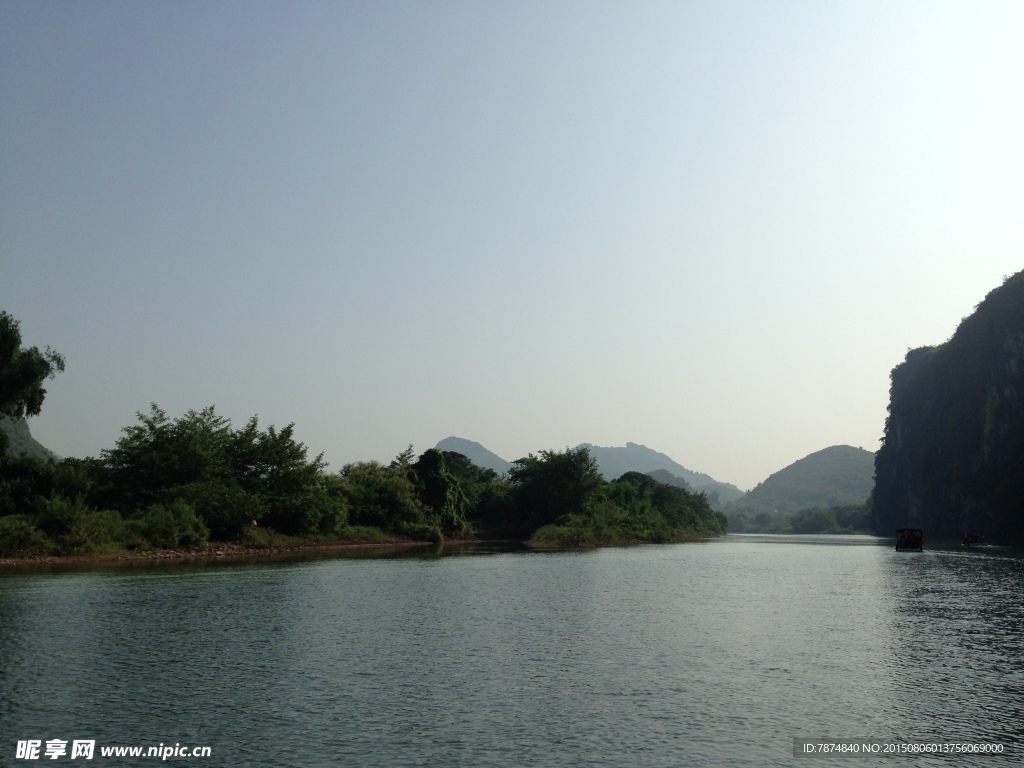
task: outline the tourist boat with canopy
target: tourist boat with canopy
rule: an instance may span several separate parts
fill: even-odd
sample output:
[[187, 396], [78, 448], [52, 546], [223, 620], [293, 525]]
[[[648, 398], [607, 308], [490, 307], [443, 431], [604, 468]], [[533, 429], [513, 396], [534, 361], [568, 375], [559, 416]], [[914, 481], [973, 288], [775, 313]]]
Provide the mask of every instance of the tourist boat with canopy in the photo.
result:
[[963, 538], [963, 546], [970, 546], [978, 544], [985, 544], [986, 542], [985, 534], [983, 532], [975, 531], [965, 531]]
[[897, 531], [897, 536], [896, 551], [923, 551], [924, 535], [922, 529], [910, 528], [902, 528]]

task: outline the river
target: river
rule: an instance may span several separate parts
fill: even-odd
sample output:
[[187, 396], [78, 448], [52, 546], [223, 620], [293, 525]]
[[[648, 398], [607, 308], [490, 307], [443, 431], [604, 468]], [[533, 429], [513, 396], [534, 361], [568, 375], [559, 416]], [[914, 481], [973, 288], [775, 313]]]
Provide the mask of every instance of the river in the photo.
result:
[[[210, 757], [168, 757], [166, 763], [212, 766], [763, 766], [844, 763], [842, 757], [796, 758], [794, 740], [863, 739], [912, 742], [1000, 743], [1004, 756], [900, 757], [899, 765], [1010, 765], [1024, 762], [1024, 558], [1020, 550], [989, 547], [896, 553], [891, 543], [870, 537], [732, 535], [706, 542], [569, 552], [525, 552], [482, 546], [383, 557], [327, 557], [0, 573], [0, 765], [153, 765], [155, 760], [102, 757], [102, 746], [209, 747]], [[95, 742], [95, 761], [70, 760], [74, 740]], [[40, 741], [39, 761], [19, 759], [18, 747]], [[49, 760], [44, 751], [51, 740], [67, 741], [67, 753]], [[891, 765], [894, 758], [857, 759], [853, 765]]]

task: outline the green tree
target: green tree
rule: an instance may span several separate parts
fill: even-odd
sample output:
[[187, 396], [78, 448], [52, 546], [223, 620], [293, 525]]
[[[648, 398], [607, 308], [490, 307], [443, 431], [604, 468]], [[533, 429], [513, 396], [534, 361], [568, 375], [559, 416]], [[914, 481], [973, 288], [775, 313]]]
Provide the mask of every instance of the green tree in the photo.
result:
[[524, 535], [523, 525], [517, 521], [514, 500], [515, 489], [507, 478], [497, 476], [479, 489], [477, 500], [472, 505], [471, 519], [476, 532], [484, 538], [509, 539]]
[[418, 537], [430, 533], [426, 508], [418, 499], [415, 485], [410, 478], [408, 470], [396, 465], [385, 466], [375, 461], [349, 463], [343, 467], [340, 474], [346, 482], [345, 491], [348, 501], [350, 522], [354, 525], [377, 527], [385, 531]]
[[445, 450], [442, 454], [447, 470], [458, 480], [459, 484], [466, 496], [471, 509], [475, 510], [479, 508], [482, 499], [499, 476], [493, 469], [479, 467], [463, 454]]
[[584, 514], [593, 495], [603, 483], [596, 461], [585, 446], [573, 449], [568, 448], [563, 452], [542, 450], [538, 457], [531, 454], [515, 461], [508, 474], [514, 488], [514, 504], [516, 523], [526, 532], [531, 532], [542, 526], [554, 523], [571, 515]]
[[789, 521], [793, 533], [798, 534], [831, 533], [838, 529], [835, 513], [831, 509], [815, 508], [808, 508], [792, 514]]
[[262, 523], [287, 534], [300, 535], [321, 531], [326, 516], [328, 529], [335, 527], [339, 503], [336, 496], [329, 494], [324, 479], [322, 454], [309, 461], [306, 446], [294, 439], [294, 424], [290, 424], [279, 431], [273, 426], [262, 432], [258, 427], [258, 419], [254, 415], [243, 429], [232, 432], [226, 449], [231, 476], [243, 490], [260, 498], [268, 511]]
[[418, 494], [421, 501], [431, 509], [433, 521], [447, 536], [464, 537], [470, 535], [471, 529], [467, 519], [470, 509], [470, 503], [459, 481], [452, 472], [448, 469], [444, 455], [436, 449], [428, 449], [412, 467], [416, 473]]
[[229, 421], [216, 415], [213, 406], [198, 412], [191, 410], [174, 422], [153, 402], [148, 414], [137, 413], [139, 424], [125, 428], [115, 447], [101, 451], [102, 477], [94, 496], [96, 506], [109, 506], [126, 513], [133, 513], [155, 504], [171, 502], [176, 496], [175, 490], [188, 485], [222, 482], [230, 477], [227, 448], [231, 438]]
[[43, 461], [30, 457], [7, 454], [0, 457], [0, 516], [20, 514], [38, 514], [46, 500], [57, 495], [68, 498], [77, 498], [87, 495], [91, 481], [84, 461], [76, 459], [65, 459], [59, 462]]
[[133, 518], [155, 505], [169, 507], [178, 499], [192, 506], [215, 540], [240, 538], [255, 525], [266, 525], [289, 535], [307, 535], [335, 531], [344, 523], [345, 498], [325, 482], [322, 455], [308, 460], [306, 447], [293, 438], [294, 427], [260, 429], [255, 415], [241, 430], [233, 430], [228, 419], [218, 416], [212, 406], [199, 411], [192, 410], [173, 421], [154, 403], [148, 414], [138, 413], [139, 423], [127, 428], [113, 449], [103, 451], [95, 470], [99, 479], [90, 498], [94, 505], [112, 507]]
[[23, 350], [19, 322], [6, 312], [0, 310], [0, 416], [8, 416], [15, 419], [39, 414], [46, 394], [43, 382], [65, 369], [65, 359], [48, 346], [41, 352], [36, 346]]

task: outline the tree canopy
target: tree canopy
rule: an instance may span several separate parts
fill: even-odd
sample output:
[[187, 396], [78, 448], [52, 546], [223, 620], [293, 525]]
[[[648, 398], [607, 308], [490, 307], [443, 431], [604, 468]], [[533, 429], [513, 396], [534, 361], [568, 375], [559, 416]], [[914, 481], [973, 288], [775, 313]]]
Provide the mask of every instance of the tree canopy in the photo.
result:
[[46, 394], [43, 382], [65, 369], [65, 358], [47, 346], [43, 352], [36, 347], [23, 348], [19, 322], [5, 311], [0, 311], [0, 416], [7, 416], [15, 419], [39, 414]]
[[97, 506], [111, 508], [130, 516], [139, 514], [152, 505], [168, 505], [180, 500], [192, 505], [215, 539], [238, 539], [249, 526], [263, 524], [283, 533], [295, 535], [313, 534], [335, 528], [344, 518], [344, 504], [330, 490], [324, 478], [322, 456], [308, 459], [306, 446], [293, 440], [294, 426], [261, 430], [254, 415], [242, 429], [233, 429], [229, 420], [217, 415], [213, 407], [189, 411], [174, 421], [154, 403], [148, 413], [138, 413], [139, 424], [127, 427], [114, 448], [102, 451], [100, 460], [93, 466], [96, 483], [90, 498]]

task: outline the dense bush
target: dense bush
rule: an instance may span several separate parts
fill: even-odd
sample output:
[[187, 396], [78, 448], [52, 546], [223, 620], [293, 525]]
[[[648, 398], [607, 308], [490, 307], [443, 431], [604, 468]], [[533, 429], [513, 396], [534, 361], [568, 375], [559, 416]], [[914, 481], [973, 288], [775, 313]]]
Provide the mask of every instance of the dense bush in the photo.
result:
[[152, 505], [137, 519], [137, 528], [148, 542], [155, 546], [165, 548], [175, 548], [182, 547], [191, 549], [202, 546], [209, 539], [209, 530], [191, 505], [179, 499], [168, 506]]
[[186, 502], [196, 510], [209, 530], [211, 537], [217, 540], [226, 541], [241, 539], [249, 528], [257, 525], [266, 515], [266, 507], [260, 497], [246, 492], [239, 486], [231, 481], [218, 480], [204, 483], [198, 482], [170, 489], [167, 496], [172, 499], [179, 499]]
[[345, 483], [345, 491], [348, 501], [350, 522], [354, 525], [376, 527], [386, 531], [414, 530], [428, 522], [427, 508], [417, 497], [415, 485], [407, 468], [395, 464], [385, 466], [375, 461], [350, 463], [340, 471]]
[[42, 460], [25, 456], [16, 456], [9, 454], [0, 454], [0, 516], [19, 514], [40, 514], [43, 500], [55, 495], [76, 498], [86, 494], [91, 482], [86, 464], [73, 458], [58, 462]]
[[871, 532], [870, 504], [863, 505], [850, 505], [828, 508], [810, 508], [791, 513], [762, 511], [752, 515], [748, 513], [731, 513], [729, 519], [731, 531], [738, 533], [805, 534], [850, 534]]
[[48, 554], [56, 551], [56, 547], [50, 539], [32, 523], [30, 515], [10, 515], [0, 518], [0, 557], [5, 557]]
[[706, 495], [663, 483], [645, 474], [630, 471], [612, 483], [603, 483], [595, 485], [580, 508], [538, 529], [532, 536], [532, 541], [547, 545], [592, 545], [621, 542], [666, 542], [693, 536], [722, 534], [726, 529], [726, 521], [723, 514], [712, 509]]

